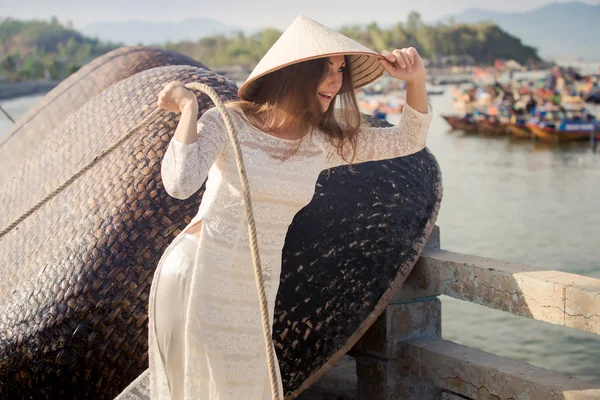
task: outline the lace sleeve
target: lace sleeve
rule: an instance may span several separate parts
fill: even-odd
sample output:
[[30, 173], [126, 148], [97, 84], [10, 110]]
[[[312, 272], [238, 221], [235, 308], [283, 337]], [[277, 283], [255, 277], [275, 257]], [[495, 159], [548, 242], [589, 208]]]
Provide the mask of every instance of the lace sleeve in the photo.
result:
[[[359, 130], [356, 142], [356, 156], [352, 163], [361, 163], [371, 161], [375, 161], [409, 155], [422, 150], [426, 144], [426, 138], [432, 118], [433, 109], [428, 101], [428, 110], [426, 114], [419, 112], [407, 104], [403, 108], [401, 120], [397, 126], [383, 128], [373, 127], [364, 127]], [[347, 164], [339, 150], [332, 144], [328, 144], [326, 151], [326, 169]], [[351, 160], [351, 145], [347, 142], [343, 149], [345, 158]]]
[[179, 141], [173, 137], [168, 146], [161, 164], [161, 178], [166, 191], [172, 197], [183, 200], [188, 198], [200, 189], [206, 179], [210, 168], [223, 149], [228, 135], [222, 117], [216, 108], [212, 108], [204, 113], [197, 122], [198, 141], [188, 144]]

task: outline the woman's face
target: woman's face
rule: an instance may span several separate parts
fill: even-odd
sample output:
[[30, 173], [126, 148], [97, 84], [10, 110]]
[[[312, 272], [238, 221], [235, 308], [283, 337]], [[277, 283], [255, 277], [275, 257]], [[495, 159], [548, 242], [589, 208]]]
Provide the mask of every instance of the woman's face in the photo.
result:
[[327, 57], [327, 69], [323, 80], [317, 90], [317, 95], [322, 112], [327, 111], [331, 102], [342, 86], [343, 74], [346, 64], [344, 56]]

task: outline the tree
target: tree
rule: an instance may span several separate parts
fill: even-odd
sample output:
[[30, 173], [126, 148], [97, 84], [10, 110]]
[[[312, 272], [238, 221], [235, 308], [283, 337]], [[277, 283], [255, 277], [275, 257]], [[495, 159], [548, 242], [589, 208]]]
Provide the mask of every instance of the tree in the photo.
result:
[[380, 51], [387, 48], [387, 41], [384, 32], [382, 32], [376, 23], [372, 21], [367, 27], [367, 32], [369, 33], [370, 39], [369, 41], [371, 46]]
[[[531, 59], [534, 63], [540, 60], [536, 49], [525, 45], [517, 38], [510, 35], [491, 23], [474, 24], [428, 25], [423, 22], [419, 13], [411, 11], [406, 22], [399, 22], [389, 29], [384, 29], [374, 22], [364, 25], [345, 26], [340, 32], [377, 51], [412, 46], [417, 47], [423, 56], [437, 60], [472, 60], [479, 64], [485, 64], [499, 58], [510, 58], [524, 65]], [[4, 56], [0, 56], [0, 74], [5, 81], [21, 79], [39, 79], [46, 69], [54, 80], [64, 78], [95, 58], [120, 46], [110, 42], [102, 42], [97, 38], [86, 37], [72, 29], [72, 23], [62, 26], [55, 15], [50, 21], [19, 21], [8, 18], [0, 21], [0, 50]], [[163, 44], [162, 47], [187, 55], [210, 67], [238, 65], [253, 68], [283, 33], [277, 29], [270, 28], [248, 36], [241, 32], [202, 38], [198, 40]]]
[[413, 11], [408, 15], [407, 26], [407, 30], [410, 34], [415, 35], [423, 26], [424, 25], [422, 20], [421, 17], [420, 13]]
[[278, 40], [282, 33], [278, 30], [271, 28], [266, 28], [260, 36], [260, 43], [261, 49], [265, 52]]

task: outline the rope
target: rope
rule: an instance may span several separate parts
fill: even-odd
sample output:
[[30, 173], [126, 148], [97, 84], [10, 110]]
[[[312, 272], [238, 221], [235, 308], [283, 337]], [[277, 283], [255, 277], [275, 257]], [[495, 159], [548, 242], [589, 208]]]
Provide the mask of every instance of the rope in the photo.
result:
[[15, 123], [15, 121], [1, 105], [0, 106], [0, 111], [2, 111], [8, 118], [12, 123]]
[[[255, 278], [260, 304], [263, 330], [272, 395], [272, 400], [280, 400], [280, 396], [275, 362], [271, 336], [271, 329], [268, 316], [268, 306], [262, 276], [262, 268], [258, 248], [255, 223], [248, 181], [242, 153], [231, 117], [224, 104], [214, 89], [205, 84], [193, 82], [183, 85], [187, 88], [201, 91], [208, 95], [222, 115], [231, 141], [233, 146], [241, 182], [248, 224], [251, 252], [253, 262]], [[134, 134], [154, 120], [160, 115], [161, 111], [158, 107], [142, 121], [81, 168], [80, 170], [39, 201], [35, 205], [12, 222], [0, 232], [0, 239], [4, 236], [21, 222], [40, 208], [123, 143]]]
[[0, 231], [0, 239], [3, 237], [25, 219], [31, 215], [86, 172], [107, 155], [113, 151], [140, 129], [156, 118], [160, 113], [160, 109], [157, 109], [147, 116], [144, 120], [129, 131], [122, 137], [116, 141], [85, 165], [75, 174], [61, 184], [36, 203], [34, 206], [17, 218], [6, 227]]
[[248, 181], [243, 158], [241, 150], [230, 115], [225, 106], [216, 93], [211, 87], [204, 84], [196, 83], [185, 84], [185, 87], [202, 91], [208, 95], [216, 106], [218, 110], [222, 115], [231, 141], [234, 149], [238, 171], [240, 176], [248, 224], [251, 252], [253, 260], [255, 279], [259, 297], [261, 312], [264, 339], [266, 348], [267, 359], [272, 395], [272, 400], [280, 400], [279, 390], [271, 336], [271, 329], [268, 316], [268, 305], [264, 288], [262, 276], [262, 268], [258, 250], [255, 222], [254, 218]]

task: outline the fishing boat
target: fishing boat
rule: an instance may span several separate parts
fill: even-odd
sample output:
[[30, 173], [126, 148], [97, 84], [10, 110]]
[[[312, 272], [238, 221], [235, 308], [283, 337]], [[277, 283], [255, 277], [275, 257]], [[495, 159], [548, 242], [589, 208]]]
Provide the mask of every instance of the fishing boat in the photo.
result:
[[446, 91], [442, 88], [438, 89], [428, 89], [427, 91], [427, 95], [431, 96], [434, 95], [443, 95], [445, 92]]
[[518, 139], [531, 139], [532, 137], [532, 133], [529, 127], [518, 123], [514, 123], [510, 122], [512, 123], [508, 123], [506, 127], [507, 131], [511, 134], [513, 138]]
[[519, 116], [513, 114], [510, 121], [506, 125], [506, 129], [507, 133], [511, 134], [514, 139], [531, 139], [532, 135], [531, 131], [527, 125], [528, 118], [524, 118], [523, 114]]
[[582, 140], [588, 140], [590, 136], [595, 130], [595, 126], [593, 122], [563, 120], [557, 125], [552, 123], [542, 122], [531, 122], [526, 125], [531, 131], [535, 138], [541, 140], [551, 142], [566, 142]]
[[372, 114], [375, 118], [379, 119], [386, 120], [387, 116], [387, 113], [383, 112], [379, 110], [374, 110]]
[[477, 126], [476, 122], [469, 118], [463, 116], [451, 115], [441, 115], [452, 128], [452, 130], [461, 130], [466, 133], [472, 133], [477, 132]]
[[483, 119], [477, 122], [477, 127], [480, 134], [484, 135], [495, 136], [499, 136], [503, 135], [507, 133], [506, 124], [496, 119]]

